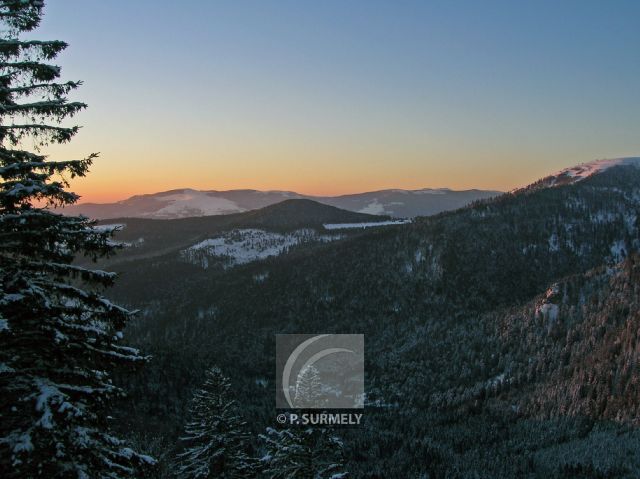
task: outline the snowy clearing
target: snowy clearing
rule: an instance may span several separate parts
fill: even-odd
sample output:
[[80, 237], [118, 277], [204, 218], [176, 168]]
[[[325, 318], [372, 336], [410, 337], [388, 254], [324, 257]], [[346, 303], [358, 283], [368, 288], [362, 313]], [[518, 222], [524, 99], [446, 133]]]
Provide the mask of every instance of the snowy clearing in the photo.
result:
[[313, 242], [326, 242], [340, 239], [341, 235], [318, 235], [313, 229], [303, 229], [284, 234], [269, 232], [258, 229], [238, 229], [226, 233], [221, 236], [205, 240], [182, 251], [181, 256], [187, 261], [201, 266], [206, 269], [209, 265], [209, 258], [216, 257], [224, 259], [224, 268], [247, 263], [279, 255], [285, 252], [291, 247], [302, 243]]

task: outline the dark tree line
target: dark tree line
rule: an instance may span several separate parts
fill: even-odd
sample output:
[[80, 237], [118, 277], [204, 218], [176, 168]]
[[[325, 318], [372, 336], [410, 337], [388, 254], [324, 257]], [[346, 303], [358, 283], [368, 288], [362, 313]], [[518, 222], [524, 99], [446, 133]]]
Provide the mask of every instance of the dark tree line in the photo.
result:
[[122, 391], [111, 381], [111, 372], [116, 368], [145, 362], [137, 350], [121, 344], [122, 332], [131, 315], [129, 311], [110, 302], [100, 292], [114, 281], [114, 273], [82, 268], [72, 264], [75, 255], [84, 254], [94, 258], [112, 253], [108, 232], [97, 232], [86, 218], [65, 216], [55, 212], [52, 208], [75, 203], [79, 197], [68, 190], [68, 179], [85, 176], [97, 153], [80, 160], [50, 161], [40, 150], [48, 145], [69, 142], [78, 131], [79, 126], [67, 126], [65, 121], [86, 107], [85, 103], [68, 101], [67, 95], [81, 85], [78, 81], [59, 82], [60, 68], [51, 62], [68, 45], [61, 41], [24, 40], [23, 35], [38, 27], [44, 5], [42, 0], [2, 0], [0, 4], [0, 154], [0, 410], [0, 469], [3, 477], [48, 477], [111, 478], [140, 476], [155, 460], [137, 453], [112, 432], [107, 404]]

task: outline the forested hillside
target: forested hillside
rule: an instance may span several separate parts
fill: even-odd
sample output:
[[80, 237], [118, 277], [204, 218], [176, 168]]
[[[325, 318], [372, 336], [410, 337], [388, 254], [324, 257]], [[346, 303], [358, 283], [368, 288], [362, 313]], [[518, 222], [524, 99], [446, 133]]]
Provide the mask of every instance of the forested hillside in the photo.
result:
[[115, 268], [123, 274], [112, 294], [129, 306], [142, 309], [139, 318], [128, 330], [129, 337], [155, 357], [143, 373], [125, 378], [133, 394], [119, 406], [126, 411], [126, 425], [144, 445], [143, 431], [158, 433], [163, 438], [152, 453], [171, 451], [184, 419], [189, 398], [206, 368], [217, 364], [230, 377], [244, 416], [256, 434], [274, 423], [274, 333], [365, 333], [368, 402], [364, 429], [343, 431], [349, 471], [356, 477], [637, 477], [640, 435], [636, 429], [638, 406], [639, 250], [640, 168], [620, 165], [576, 182], [553, 187], [533, 187], [409, 224], [371, 230], [337, 241], [297, 247], [286, 254], [229, 268], [203, 268], [184, 262], [178, 253], [121, 263]]

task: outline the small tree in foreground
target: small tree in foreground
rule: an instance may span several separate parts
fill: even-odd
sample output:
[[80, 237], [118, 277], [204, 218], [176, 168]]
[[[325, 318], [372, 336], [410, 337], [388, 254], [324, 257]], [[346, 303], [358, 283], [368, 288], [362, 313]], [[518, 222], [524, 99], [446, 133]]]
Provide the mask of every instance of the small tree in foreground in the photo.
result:
[[246, 425], [238, 414], [236, 402], [230, 398], [230, 383], [218, 368], [212, 368], [206, 372], [205, 381], [201, 389], [196, 392], [190, 410], [190, 419], [185, 429], [186, 435], [181, 439], [185, 449], [177, 458], [176, 473], [177, 478], [194, 479], [217, 478], [240, 478], [253, 477], [255, 473], [254, 461], [249, 458], [246, 451], [250, 436], [246, 429]]
[[0, 0], [0, 403], [0, 469], [3, 477], [46, 477], [109, 478], [140, 477], [138, 466], [154, 462], [151, 458], [137, 454], [111, 433], [107, 409], [109, 400], [121, 392], [110, 380], [110, 371], [119, 366], [144, 362], [137, 350], [120, 345], [123, 328], [132, 313], [111, 303], [101, 295], [101, 290], [115, 279], [110, 273], [85, 269], [71, 263], [77, 254], [86, 254], [94, 258], [110, 253], [109, 232], [97, 231], [86, 218], [58, 215], [51, 208], [75, 203], [79, 197], [68, 190], [67, 177], [85, 176], [96, 154], [74, 161], [49, 161], [39, 150], [50, 144], [67, 142], [79, 131], [77, 126], [65, 127], [62, 122], [86, 107], [84, 103], [67, 101], [66, 94], [80, 86], [79, 82], [57, 82], [61, 68], [50, 63], [67, 45], [60, 41], [23, 40], [20, 36], [38, 26], [44, 5], [43, 0]]
[[268, 427], [267, 434], [260, 436], [265, 444], [266, 453], [261, 461], [263, 465], [263, 474], [270, 479], [342, 479], [347, 477], [347, 473], [343, 471], [343, 444], [338, 438], [329, 434], [327, 430], [318, 428], [296, 429], [284, 429], [278, 430]]
[[319, 372], [312, 364], [303, 368], [298, 375], [296, 382], [295, 394], [294, 399], [294, 403], [297, 408], [313, 408], [321, 405], [320, 397], [321, 395], [321, 382]]

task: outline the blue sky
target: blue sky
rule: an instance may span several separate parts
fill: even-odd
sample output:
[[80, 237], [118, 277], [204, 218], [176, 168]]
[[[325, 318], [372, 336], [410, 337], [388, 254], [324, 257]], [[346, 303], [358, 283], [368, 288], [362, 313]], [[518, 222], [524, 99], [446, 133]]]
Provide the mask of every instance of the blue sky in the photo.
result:
[[78, 96], [91, 106], [79, 118], [84, 130], [69, 147], [52, 149], [52, 156], [77, 155], [96, 150], [103, 154], [90, 178], [77, 185], [86, 198], [105, 198], [178, 187], [288, 189], [309, 193], [342, 193], [390, 187], [514, 188], [567, 165], [604, 157], [640, 155], [640, 1], [407, 1], [385, 2], [224, 1], [58, 0], [48, 2], [42, 27], [31, 36], [64, 39], [71, 47], [60, 58], [65, 78], [86, 80]]

